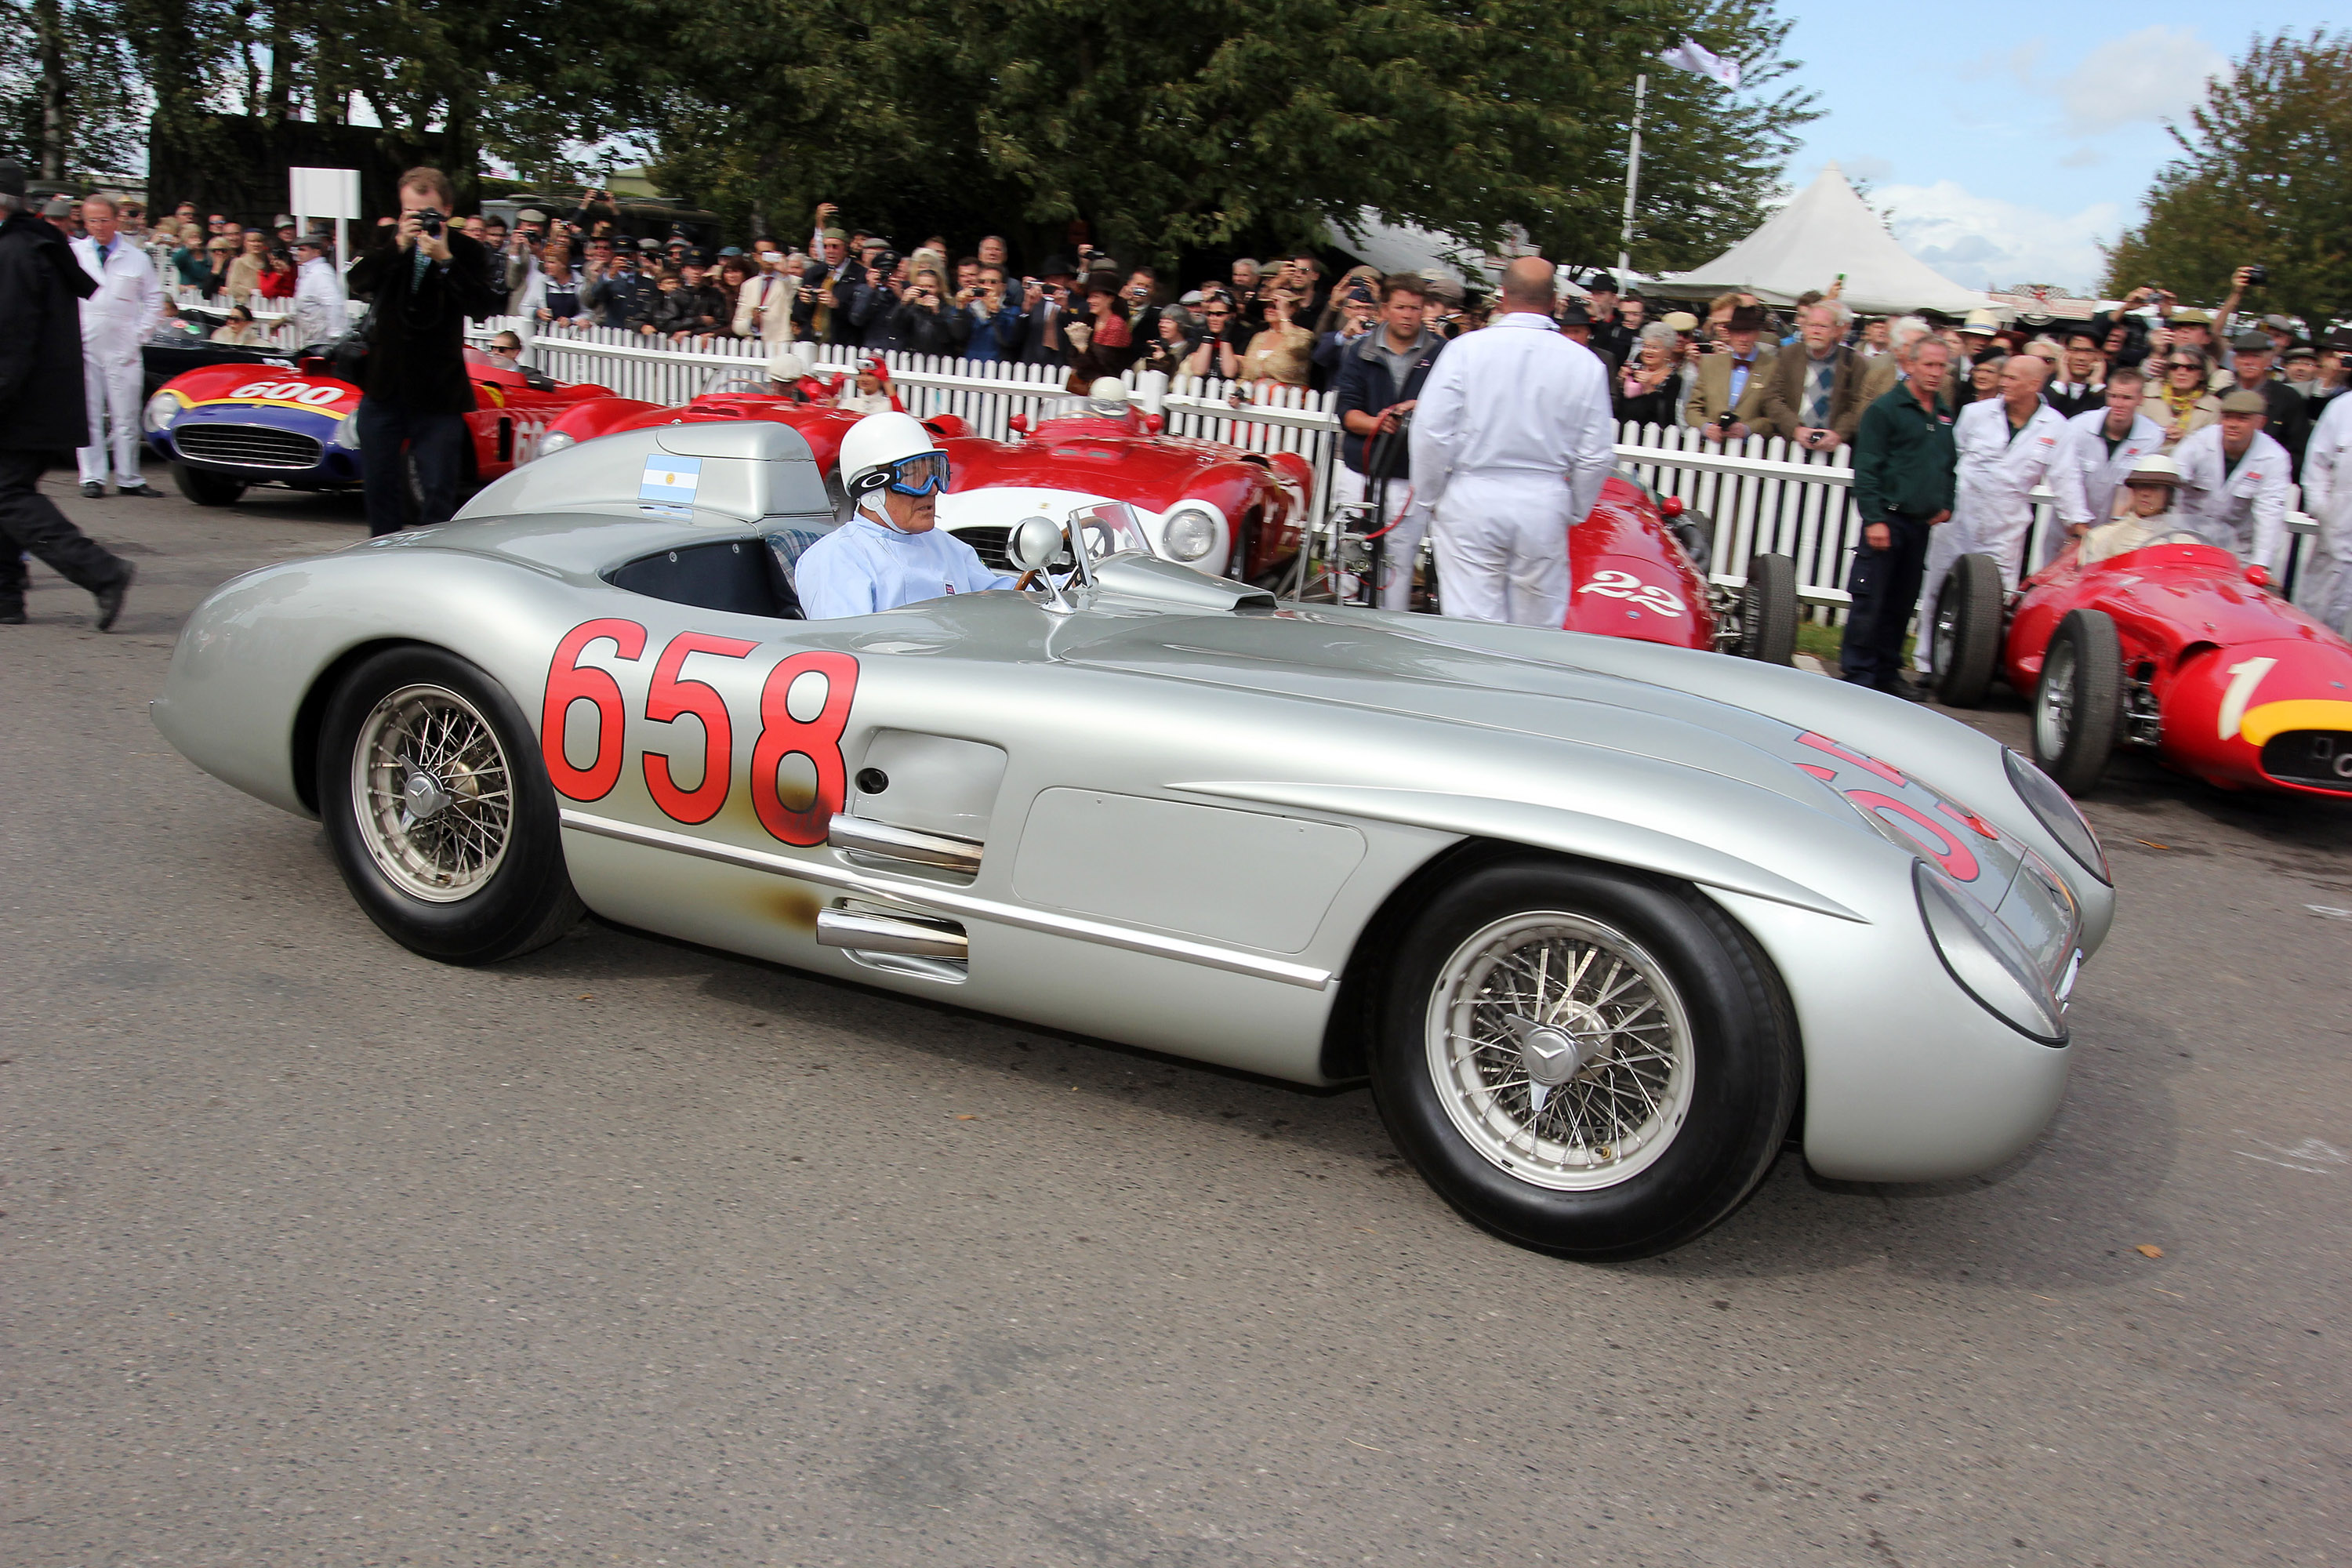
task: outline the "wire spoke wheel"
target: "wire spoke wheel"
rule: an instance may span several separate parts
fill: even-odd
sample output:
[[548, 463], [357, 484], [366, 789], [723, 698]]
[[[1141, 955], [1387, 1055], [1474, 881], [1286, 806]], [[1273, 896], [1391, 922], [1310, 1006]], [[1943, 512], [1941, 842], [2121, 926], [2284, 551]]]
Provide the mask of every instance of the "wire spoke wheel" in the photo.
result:
[[467, 698], [438, 685], [406, 685], [385, 695], [367, 714], [352, 752], [352, 805], [362, 842], [375, 865], [402, 892], [431, 903], [453, 903], [469, 897], [498, 871], [512, 838], [514, 789], [507, 755], [492, 725]]
[[1593, 1191], [1629, 1181], [1669, 1149], [1691, 1108], [1695, 1067], [1690, 1026], [1680, 998], [1664, 968], [1625, 935], [1594, 919], [1563, 912], [1528, 911], [1495, 921], [1457, 947], [1431, 993], [1426, 1025], [1426, 1063], [1444, 1111], [1461, 1135], [1483, 1158], [1524, 1182], [1559, 1192]]

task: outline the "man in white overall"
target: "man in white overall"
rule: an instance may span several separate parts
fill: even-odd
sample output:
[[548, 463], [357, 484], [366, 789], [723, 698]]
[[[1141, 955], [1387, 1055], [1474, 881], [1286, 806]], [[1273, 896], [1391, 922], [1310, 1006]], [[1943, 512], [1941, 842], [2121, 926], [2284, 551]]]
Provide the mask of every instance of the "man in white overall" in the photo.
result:
[[2340, 395], [2328, 401], [2306, 444], [2302, 474], [2303, 507], [2320, 525], [2312, 551], [2308, 551], [2296, 598], [2305, 610], [2341, 635], [2352, 636], [2352, 395]]
[[2285, 524], [2292, 460], [2285, 447], [2263, 430], [2269, 405], [2263, 393], [2235, 388], [2222, 397], [2220, 422], [2190, 433], [2172, 453], [2181, 473], [2178, 525], [2203, 536], [2209, 542], [2235, 552], [2245, 563], [2261, 565], [2274, 575], [2283, 570], [2289, 541]]
[[120, 495], [155, 497], [164, 493], [146, 484], [140, 468], [142, 346], [161, 319], [164, 295], [153, 262], [142, 247], [119, 235], [119, 210], [113, 197], [94, 194], [83, 202], [87, 237], [71, 243], [77, 259], [100, 288], [80, 303], [86, 405], [91, 441], [77, 452], [82, 494], [89, 499], [103, 495], [110, 446], [114, 481]]
[[2036, 355], [2011, 355], [2002, 371], [1998, 396], [1971, 403], [1962, 409], [1953, 429], [1958, 461], [1952, 520], [1932, 531], [1918, 610], [1915, 668], [1922, 675], [1929, 673], [1937, 603], [1945, 574], [1960, 554], [1983, 553], [1996, 560], [2007, 588], [2018, 584], [2024, 543], [2034, 515], [2031, 493], [2044, 479], [2067, 432], [2066, 420], [2040, 398], [2050, 366]]
[[1553, 321], [1555, 267], [1540, 257], [1514, 259], [1504, 273], [1499, 313], [1487, 328], [1454, 339], [1433, 364], [1417, 404], [1409, 446], [1416, 505], [1430, 507], [1442, 607], [1446, 615], [1559, 629], [1565, 623], [1570, 590], [1568, 529], [1591, 511], [1613, 461], [1613, 433], [1605, 373], [1598, 356], [1559, 333]]
[[2119, 368], [2104, 386], [2104, 404], [2067, 419], [2067, 432], [2049, 469], [2048, 483], [2054, 495], [2057, 514], [2070, 537], [2080, 540], [2091, 530], [2106, 524], [2114, 516], [2117, 491], [2142, 457], [2159, 451], [2166, 437], [2163, 427], [2141, 411], [2145, 382], [2137, 369]]

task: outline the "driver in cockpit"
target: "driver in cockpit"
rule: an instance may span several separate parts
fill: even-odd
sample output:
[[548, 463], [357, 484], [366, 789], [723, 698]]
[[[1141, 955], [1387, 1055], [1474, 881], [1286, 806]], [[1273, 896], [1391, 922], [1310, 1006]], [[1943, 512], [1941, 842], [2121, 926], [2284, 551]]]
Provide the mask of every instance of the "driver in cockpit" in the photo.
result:
[[854, 509], [849, 521], [806, 549], [795, 569], [795, 587], [805, 615], [810, 620], [865, 615], [953, 594], [1012, 588], [1015, 580], [989, 571], [968, 543], [936, 528], [936, 502], [949, 482], [949, 460], [919, 422], [903, 412], [871, 413], [853, 426], [842, 442], [837, 466]]
[[2180, 480], [2179, 469], [2171, 458], [2156, 453], [2140, 458], [2123, 481], [2123, 500], [2115, 521], [2089, 531], [2079, 547], [2078, 563], [2086, 566], [2139, 548], [2182, 526], [2170, 514]]

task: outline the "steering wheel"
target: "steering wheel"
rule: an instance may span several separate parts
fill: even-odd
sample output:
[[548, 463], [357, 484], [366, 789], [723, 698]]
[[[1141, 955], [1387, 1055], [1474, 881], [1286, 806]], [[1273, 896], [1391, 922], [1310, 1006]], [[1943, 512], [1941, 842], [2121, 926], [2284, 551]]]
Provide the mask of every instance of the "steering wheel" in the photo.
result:
[[2153, 536], [2141, 548], [2167, 544], [2210, 545], [2213, 542], [2193, 530], [2176, 528]]

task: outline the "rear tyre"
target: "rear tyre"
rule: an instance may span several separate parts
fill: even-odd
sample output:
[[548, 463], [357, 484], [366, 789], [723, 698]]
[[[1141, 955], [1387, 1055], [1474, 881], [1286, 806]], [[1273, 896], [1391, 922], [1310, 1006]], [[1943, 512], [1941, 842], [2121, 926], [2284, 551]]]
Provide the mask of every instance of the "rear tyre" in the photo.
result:
[[236, 503], [247, 487], [245, 483], [232, 477], [193, 468], [184, 463], [175, 462], [170, 465], [174, 485], [186, 499], [201, 506], [224, 507]]
[[1948, 706], [1968, 708], [1980, 704], [1996, 670], [2002, 630], [2004, 589], [1997, 565], [1990, 556], [1966, 553], [1954, 561], [1939, 591], [1934, 624], [1929, 629], [1931, 679], [1938, 700]]
[[2038, 765], [2072, 795], [2084, 795], [2095, 788], [2102, 777], [2121, 724], [2123, 707], [2121, 657], [2118, 637], [2112, 619], [2103, 612], [2079, 608], [2067, 613], [2047, 647], [2033, 700], [2032, 752]]
[[453, 963], [488, 964], [553, 942], [584, 913], [563, 865], [557, 806], [533, 731], [502, 688], [472, 664], [439, 649], [416, 647], [390, 649], [362, 663], [330, 700], [320, 734], [317, 774], [321, 819], [331, 852], [357, 902], [387, 935], [421, 955]]
[[1798, 609], [1796, 571], [1794, 559], [1782, 554], [1759, 554], [1750, 561], [1741, 602], [1740, 656], [1784, 667], [1794, 663]]
[[1510, 1240], [1565, 1256], [1595, 1260], [1645, 1257], [1684, 1244], [1721, 1220], [1755, 1188], [1780, 1151], [1799, 1099], [1797, 1030], [1784, 994], [1750, 942], [1716, 906], [1685, 885], [1575, 862], [1529, 857], [1499, 860], [1470, 871], [1435, 898], [1402, 938], [1380, 1006], [1370, 1059], [1373, 1095], [1392, 1138], [1434, 1188], [1467, 1219]]

